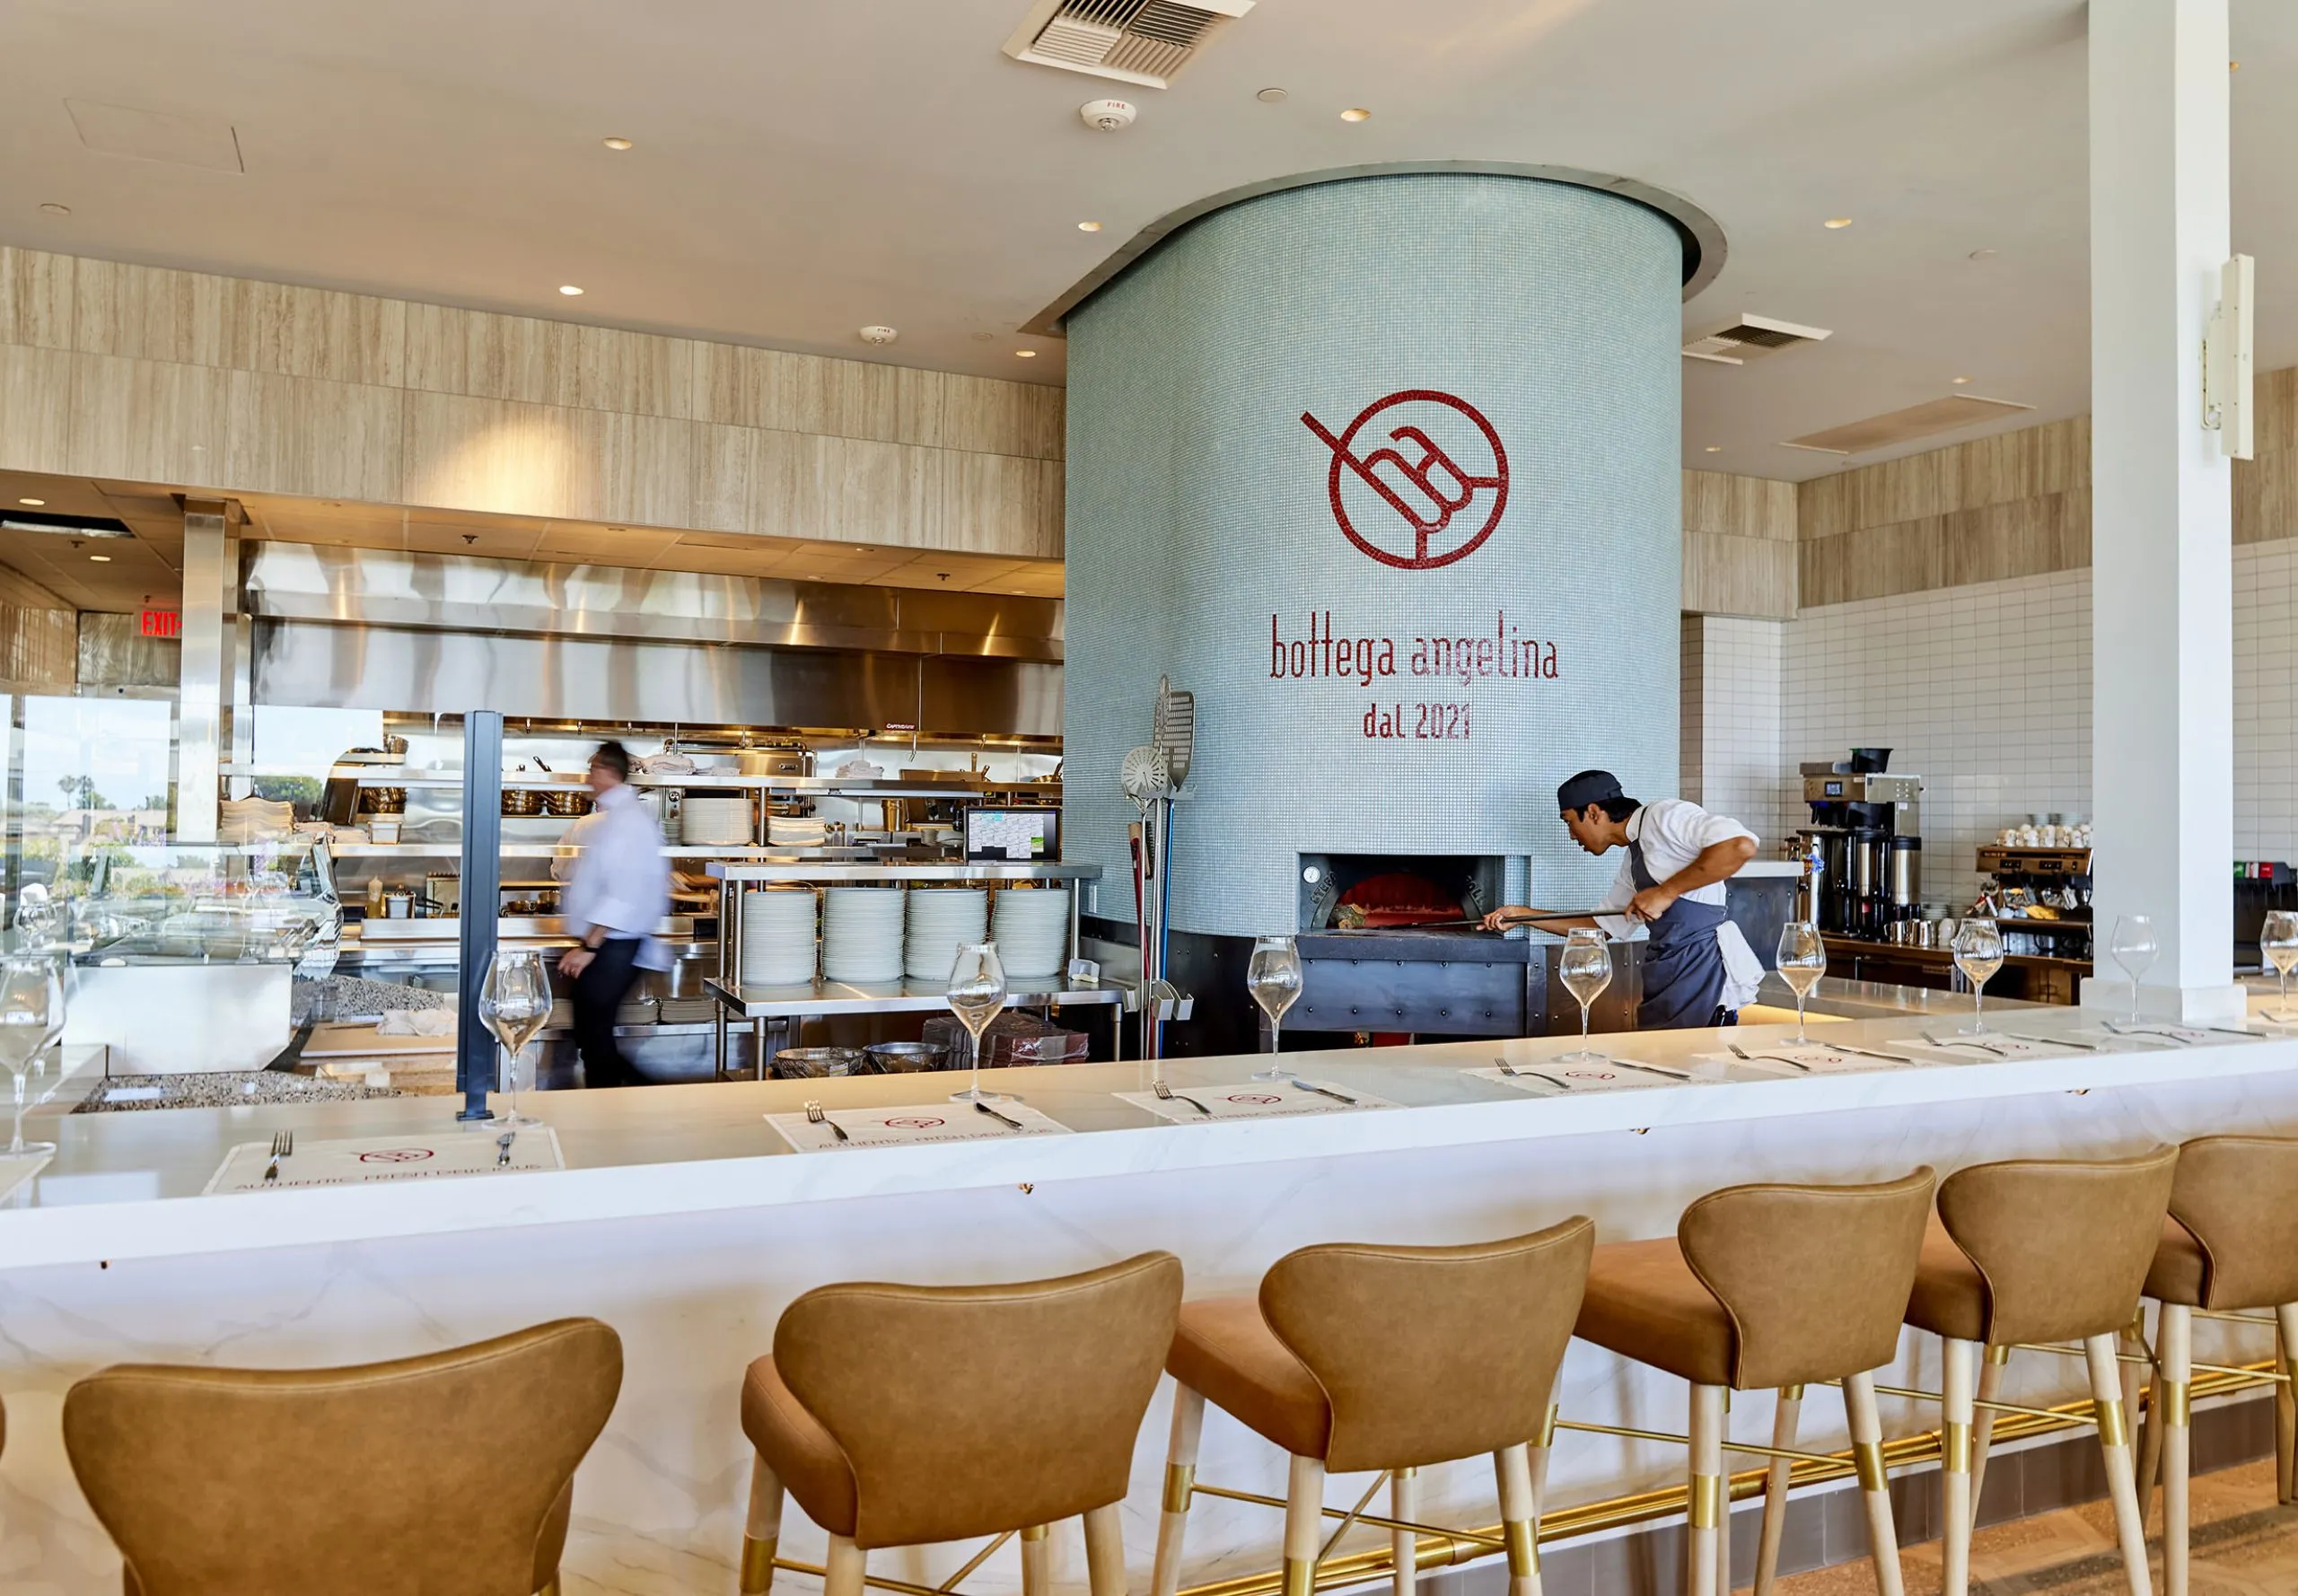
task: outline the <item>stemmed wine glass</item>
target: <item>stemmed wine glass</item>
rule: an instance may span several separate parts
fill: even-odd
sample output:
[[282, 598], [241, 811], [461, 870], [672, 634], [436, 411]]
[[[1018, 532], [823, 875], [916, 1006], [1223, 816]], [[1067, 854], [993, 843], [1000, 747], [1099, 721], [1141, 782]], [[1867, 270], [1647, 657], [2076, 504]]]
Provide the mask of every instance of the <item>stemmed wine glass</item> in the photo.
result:
[[2266, 916], [2259, 936], [2260, 949], [2267, 961], [2276, 971], [2279, 979], [2281, 1012], [2270, 1013], [2266, 1017], [2280, 1022], [2289, 1021], [2287, 984], [2292, 969], [2298, 965], [2298, 914], [2288, 911], [2272, 911]]
[[52, 1142], [24, 1142], [22, 1121], [26, 1109], [26, 1075], [34, 1062], [64, 1028], [66, 1000], [60, 972], [55, 961], [46, 957], [17, 955], [0, 962], [0, 1061], [13, 1076], [13, 1119], [7, 1156], [51, 1155], [57, 1150]]
[[1593, 1001], [1609, 986], [1614, 972], [1607, 938], [1602, 931], [1589, 927], [1571, 928], [1560, 955], [1559, 974], [1562, 983], [1578, 1002], [1582, 1012], [1582, 1045], [1577, 1052], [1565, 1056], [1567, 1060], [1584, 1064], [1601, 1061], [1604, 1057], [1589, 1048], [1591, 1010]]
[[46, 950], [52, 943], [59, 915], [58, 908], [47, 885], [35, 881], [24, 885], [19, 891], [15, 920], [18, 951], [28, 952]]
[[1963, 919], [1955, 935], [1952, 946], [1955, 966], [1971, 986], [1974, 998], [1974, 1022], [1967, 1034], [1980, 1035], [1988, 1033], [1983, 1019], [1983, 987], [2004, 963], [2004, 947], [1999, 925], [1991, 918]]
[[[1298, 999], [1302, 987], [1302, 970], [1294, 939], [1289, 935], [1259, 937], [1250, 958], [1247, 984], [1250, 994], [1269, 1020], [1272, 1059], [1276, 1060], [1281, 1052], [1281, 1020]], [[1251, 1080], [1276, 1080], [1286, 1074], [1280, 1062], [1272, 1062], [1270, 1066], [1252, 1073]]]
[[978, 1084], [983, 1032], [1004, 1006], [1008, 995], [1007, 982], [994, 942], [960, 944], [945, 998], [951, 1009], [965, 1027], [970, 1039], [970, 1075], [969, 1088], [951, 1094], [953, 1101], [981, 1103], [1011, 1101], [1011, 1094], [983, 1092]]
[[2152, 918], [2144, 915], [2123, 915], [2117, 917], [2109, 944], [2109, 952], [2128, 980], [2131, 992], [2130, 1022], [2136, 1023], [2141, 1018], [2140, 978], [2156, 958], [2160, 947]]
[[1798, 1018], [1798, 1045], [1808, 1042], [1805, 1031], [1805, 1006], [1808, 995], [1827, 970], [1827, 953], [1820, 931], [1812, 922], [1804, 920], [1787, 923], [1782, 929], [1777, 945], [1776, 965], [1778, 972], [1795, 995]]
[[508, 1112], [498, 1122], [509, 1130], [540, 1125], [539, 1119], [520, 1115], [518, 1109], [518, 1057], [528, 1043], [547, 1024], [552, 1003], [548, 973], [540, 949], [498, 947], [490, 961], [478, 1002], [478, 1013], [504, 1050], [503, 1086], [508, 1096]]

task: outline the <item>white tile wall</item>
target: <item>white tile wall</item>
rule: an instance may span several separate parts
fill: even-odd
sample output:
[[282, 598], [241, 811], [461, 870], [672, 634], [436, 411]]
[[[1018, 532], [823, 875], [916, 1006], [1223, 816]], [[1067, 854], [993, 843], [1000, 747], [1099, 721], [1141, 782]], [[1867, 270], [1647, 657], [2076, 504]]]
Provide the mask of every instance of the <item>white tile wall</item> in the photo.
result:
[[[1855, 743], [1892, 746], [1892, 768], [1924, 776], [1925, 899], [1964, 902], [1978, 890], [1974, 849], [2027, 812], [2090, 815], [2091, 576], [2083, 570], [1806, 609], [1792, 623], [1687, 618], [1684, 645], [1685, 794], [1767, 831], [1766, 849], [1807, 818], [1794, 770], [1803, 760], [1841, 758]], [[2238, 858], [2298, 859], [2298, 540], [2234, 549], [2234, 820]]]

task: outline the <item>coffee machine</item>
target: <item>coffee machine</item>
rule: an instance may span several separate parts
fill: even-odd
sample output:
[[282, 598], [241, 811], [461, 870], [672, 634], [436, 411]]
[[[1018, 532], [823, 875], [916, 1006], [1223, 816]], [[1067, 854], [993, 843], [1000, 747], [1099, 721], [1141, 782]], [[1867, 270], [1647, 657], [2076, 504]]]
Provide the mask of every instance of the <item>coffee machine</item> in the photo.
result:
[[1799, 767], [1811, 824], [1798, 833], [1799, 853], [1817, 863], [1818, 877], [1812, 893], [1821, 931], [1882, 941], [1891, 923], [1919, 916], [1921, 896], [1920, 776], [1887, 774], [1890, 749], [1859, 748], [1845, 761], [1805, 762]]

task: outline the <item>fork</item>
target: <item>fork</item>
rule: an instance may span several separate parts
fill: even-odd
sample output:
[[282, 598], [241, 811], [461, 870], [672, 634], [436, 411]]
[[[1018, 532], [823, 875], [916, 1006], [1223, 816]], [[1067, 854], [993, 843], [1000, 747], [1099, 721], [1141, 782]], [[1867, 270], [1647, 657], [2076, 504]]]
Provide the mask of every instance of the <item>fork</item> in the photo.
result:
[[1783, 1056], [1766, 1053], [1750, 1054], [1734, 1042], [1726, 1041], [1727, 1049], [1737, 1057], [1744, 1061], [1764, 1060], [1780, 1062], [1804, 1073], [1810, 1073], [1810, 1066], [1802, 1061]]
[[1196, 1109], [1202, 1116], [1212, 1117], [1212, 1112], [1197, 1100], [1190, 1096], [1173, 1092], [1163, 1080], [1158, 1080], [1152, 1083], [1153, 1094], [1161, 1101], [1180, 1101]]
[[830, 1119], [818, 1101], [809, 1101], [804, 1105], [805, 1116], [811, 1124], [827, 1124], [833, 1133], [837, 1142], [843, 1144], [850, 1141], [849, 1136], [834, 1119]]
[[282, 1131], [275, 1134], [270, 1151], [269, 1160], [262, 1177], [263, 1183], [275, 1183], [278, 1178], [280, 1159], [293, 1155], [293, 1132]]
[[1987, 1043], [1973, 1039], [1958, 1039], [1943, 1040], [1925, 1030], [1919, 1033], [1926, 1043], [1935, 1048], [1944, 1051], [1958, 1048], [1975, 1048], [1997, 1057], [2004, 1057], [2001, 1050]]
[[1571, 1090], [1566, 1083], [1542, 1073], [1530, 1070], [1521, 1070], [1513, 1066], [1504, 1057], [1495, 1057], [1495, 1064], [1498, 1071], [1504, 1077], [1519, 1079], [1525, 1078], [1539, 1080], [1563, 1091]]

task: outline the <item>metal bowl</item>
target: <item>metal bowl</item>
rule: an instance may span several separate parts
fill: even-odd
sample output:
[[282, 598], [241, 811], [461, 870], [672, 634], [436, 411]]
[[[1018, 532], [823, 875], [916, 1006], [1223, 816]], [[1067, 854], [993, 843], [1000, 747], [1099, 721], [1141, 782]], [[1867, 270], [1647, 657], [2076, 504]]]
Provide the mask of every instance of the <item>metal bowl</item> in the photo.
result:
[[891, 1041], [872, 1044], [865, 1050], [871, 1062], [880, 1073], [892, 1074], [941, 1071], [950, 1067], [953, 1049], [947, 1046], [918, 1041]]
[[587, 790], [572, 789], [562, 791], [553, 791], [542, 795], [544, 807], [548, 814], [555, 817], [572, 818], [588, 813], [592, 806], [592, 795]]
[[868, 1055], [864, 1050], [850, 1048], [823, 1047], [779, 1049], [772, 1057], [772, 1075], [778, 1079], [827, 1078], [873, 1073]]
[[543, 794], [533, 789], [505, 789], [501, 794], [500, 814], [512, 817], [532, 817], [543, 813]]

